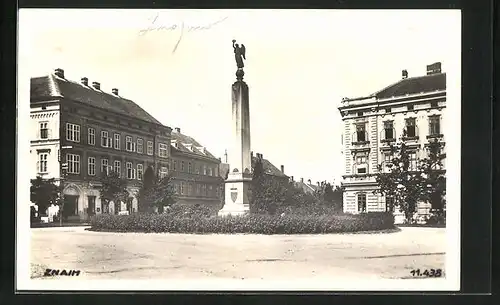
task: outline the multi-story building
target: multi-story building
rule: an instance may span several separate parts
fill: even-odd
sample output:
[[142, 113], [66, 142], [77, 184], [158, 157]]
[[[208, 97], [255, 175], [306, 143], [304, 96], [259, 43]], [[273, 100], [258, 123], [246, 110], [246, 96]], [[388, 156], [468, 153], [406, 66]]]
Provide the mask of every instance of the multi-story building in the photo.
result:
[[[437, 139], [444, 144], [445, 140], [443, 127], [444, 113], [446, 106], [446, 74], [441, 72], [441, 63], [436, 63], [427, 66], [427, 75], [414, 77], [409, 77], [406, 70], [402, 70], [402, 79], [375, 93], [365, 97], [353, 98], [344, 98], [339, 109], [343, 122], [342, 142], [345, 165], [345, 173], [342, 184], [345, 189], [343, 196], [344, 212], [351, 213], [357, 213], [375, 211], [385, 211], [387, 206], [391, 205], [391, 198], [385, 198], [372, 192], [378, 187], [375, 178], [378, 173], [377, 165], [390, 161], [391, 156], [389, 152], [390, 144], [398, 140], [404, 135], [403, 139], [411, 150], [411, 166], [416, 169], [418, 159], [426, 154], [425, 146], [433, 139]], [[420, 203], [417, 214], [428, 214], [429, 205]], [[396, 210], [396, 216], [400, 216]]]
[[[289, 177], [284, 173], [284, 165], [281, 165], [279, 169], [268, 160], [263, 158], [262, 154], [258, 153], [254, 156], [254, 152], [251, 152], [252, 167], [259, 158], [261, 160], [264, 174], [265, 174], [274, 178], [279, 179], [286, 182], [289, 181]], [[220, 167], [220, 176], [225, 179], [229, 171], [230, 166], [226, 163], [221, 163], [219, 169]]]
[[221, 187], [223, 184], [223, 180], [220, 176], [219, 171], [219, 165], [221, 161], [213, 156], [207, 149], [194, 139], [186, 135], [182, 134], [180, 128], [176, 128], [171, 134], [172, 138], [171, 143], [171, 169], [175, 187], [178, 194], [178, 203], [185, 204], [206, 204], [217, 205], [221, 203]]
[[[54, 74], [31, 79], [31, 95], [30, 99], [32, 132], [30, 151], [34, 170], [31, 177], [56, 178], [59, 182], [62, 176], [64, 195], [65, 200], [63, 214], [68, 219], [85, 219], [94, 214], [124, 211], [134, 212], [138, 209], [136, 195], [146, 171], [152, 171], [159, 176], [168, 175], [172, 161], [194, 164], [202, 159], [206, 166], [217, 168], [218, 160], [214, 158], [189, 137], [181, 137], [180, 133], [172, 135], [171, 128], [163, 125], [134, 102], [120, 96], [118, 89], [112, 89], [112, 93], [103, 92], [100, 88], [100, 83], [94, 81], [90, 86], [87, 77], [82, 78], [80, 83], [66, 79], [62, 69], [56, 69]], [[101, 174], [112, 170], [128, 181], [129, 198], [126, 202], [119, 204], [107, 204], [101, 201], [98, 189]], [[190, 177], [175, 167], [173, 174], [180, 193], [181, 202], [186, 202], [190, 199], [200, 200], [211, 197], [212, 193], [202, 191], [199, 196], [184, 190], [184, 181]], [[187, 138], [195, 145], [197, 151], [204, 152], [204, 156], [178, 148], [185, 146], [176, 142], [188, 143]], [[215, 183], [215, 179], [208, 178], [207, 186]], [[175, 145], [175, 149], [171, 149], [171, 145]]]

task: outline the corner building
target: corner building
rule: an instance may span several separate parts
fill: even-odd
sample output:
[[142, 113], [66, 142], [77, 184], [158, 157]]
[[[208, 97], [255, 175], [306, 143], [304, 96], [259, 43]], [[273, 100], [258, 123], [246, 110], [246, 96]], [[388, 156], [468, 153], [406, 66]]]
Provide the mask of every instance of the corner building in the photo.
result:
[[[426, 156], [426, 146], [431, 140], [438, 139], [444, 146], [445, 142], [445, 132], [443, 128], [445, 118], [446, 102], [446, 74], [441, 71], [441, 63], [435, 63], [427, 66], [427, 75], [408, 78], [407, 70], [403, 70], [401, 80], [369, 96], [356, 98], [344, 98], [339, 109], [343, 122], [342, 144], [345, 166], [342, 185], [346, 188], [343, 195], [344, 213], [357, 213], [381, 211], [386, 211], [392, 199], [373, 193], [378, 187], [375, 179], [378, 172], [378, 165], [383, 164], [390, 161], [390, 144], [400, 140], [401, 136], [406, 132], [404, 140], [411, 151], [411, 167], [417, 169], [417, 159]], [[419, 216], [429, 214], [430, 204], [419, 203], [417, 212]], [[401, 223], [403, 215], [395, 208], [396, 221]]]
[[[162, 176], [169, 174], [171, 165], [176, 159], [183, 159], [187, 166], [201, 158], [216, 169], [220, 161], [205, 153], [205, 157], [171, 148], [176, 142], [177, 137], [173, 137], [171, 128], [163, 125], [134, 102], [120, 96], [118, 89], [112, 89], [112, 93], [103, 92], [98, 82], [90, 82], [84, 76], [79, 83], [66, 79], [62, 69], [56, 69], [54, 73], [47, 76], [31, 78], [30, 112], [31, 136], [30, 134], [31, 177], [55, 178], [59, 182], [62, 176], [65, 203], [63, 215], [67, 220], [84, 220], [95, 214], [106, 213], [116, 214], [121, 211], [137, 212], [138, 208], [136, 194], [146, 171], [153, 171], [155, 175]], [[98, 189], [101, 174], [112, 170], [128, 181], [129, 197], [126, 202], [105, 204], [101, 201]], [[174, 182], [183, 202], [203, 199], [218, 200], [210, 193], [200, 192], [199, 196], [184, 190], [185, 177], [180, 174], [182, 170], [173, 169]], [[217, 179], [209, 179], [208, 184], [215, 184]]]

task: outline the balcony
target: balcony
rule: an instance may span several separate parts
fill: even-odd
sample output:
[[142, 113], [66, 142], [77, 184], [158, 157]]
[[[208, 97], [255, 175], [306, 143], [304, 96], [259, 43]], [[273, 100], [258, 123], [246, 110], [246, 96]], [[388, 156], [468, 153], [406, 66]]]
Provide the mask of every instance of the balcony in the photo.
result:
[[357, 131], [352, 134], [352, 145], [365, 145], [370, 143], [370, 141], [368, 139], [368, 133], [365, 131]]
[[396, 141], [396, 132], [394, 128], [384, 128], [380, 133], [380, 138], [381, 143], [392, 143]]

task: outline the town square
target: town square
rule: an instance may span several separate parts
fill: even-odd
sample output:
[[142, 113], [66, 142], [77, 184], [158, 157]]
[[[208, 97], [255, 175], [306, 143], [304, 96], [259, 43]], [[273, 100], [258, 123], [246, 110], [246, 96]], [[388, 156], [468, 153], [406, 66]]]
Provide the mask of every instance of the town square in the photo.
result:
[[[158, 280], [305, 281], [319, 280], [339, 288], [343, 282], [360, 280], [431, 281], [453, 284], [458, 273], [457, 236], [451, 228], [458, 224], [455, 201], [459, 189], [450, 173], [456, 173], [456, 164], [453, 114], [460, 110], [449, 85], [460, 52], [434, 37], [435, 30], [445, 35], [455, 35], [456, 15], [431, 13], [350, 12], [232, 11], [130, 11], [62, 13], [55, 10], [44, 13], [26, 12], [25, 43], [31, 47], [20, 54], [25, 66], [25, 136], [27, 150], [22, 177], [28, 182], [22, 189], [27, 202], [19, 203], [18, 213], [26, 225], [19, 236], [28, 240], [26, 277], [38, 283], [75, 280]], [[36, 18], [68, 21], [68, 29], [34, 26]], [[384, 19], [370, 30], [353, 27], [339, 33], [338, 26]], [[399, 46], [389, 46], [380, 40], [391, 35]], [[442, 22], [443, 18], [450, 21], [448, 26], [433, 28], [431, 22]], [[88, 18], [97, 20], [91, 27], [79, 22]], [[295, 18], [303, 18], [303, 28], [295, 26]], [[401, 29], [393, 26], [402, 22], [409, 23]], [[409, 284], [407, 289], [415, 290], [419, 285]], [[330, 33], [331, 37], [322, 36], [321, 29]], [[421, 18], [432, 20], [423, 26]]]

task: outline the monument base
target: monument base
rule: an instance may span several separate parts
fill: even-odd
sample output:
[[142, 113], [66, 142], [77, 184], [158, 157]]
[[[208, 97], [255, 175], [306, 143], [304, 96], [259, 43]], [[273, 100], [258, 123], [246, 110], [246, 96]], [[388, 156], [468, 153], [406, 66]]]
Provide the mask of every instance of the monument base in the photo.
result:
[[227, 180], [225, 182], [225, 203], [222, 209], [218, 213], [219, 216], [225, 216], [229, 215], [236, 216], [241, 216], [247, 214], [249, 211], [249, 198], [248, 194], [250, 185], [252, 180], [252, 174], [233, 173], [229, 173]]

